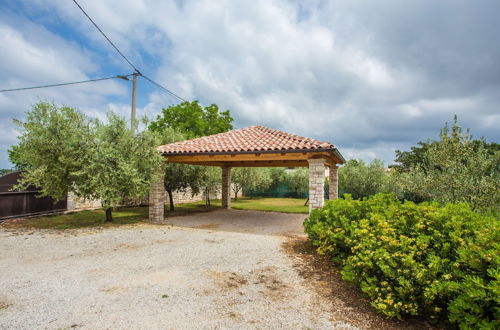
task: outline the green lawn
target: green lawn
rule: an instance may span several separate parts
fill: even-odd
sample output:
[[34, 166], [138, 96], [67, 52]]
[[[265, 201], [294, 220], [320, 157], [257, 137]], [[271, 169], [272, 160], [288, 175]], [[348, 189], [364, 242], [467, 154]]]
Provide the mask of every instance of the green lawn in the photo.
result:
[[147, 207], [128, 207], [126, 208], [119, 208], [113, 212], [113, 223], [108, 223], [104, 222], [105, 217], [105, 213], [103, 209], [95, 210], [87, 210], [76, 212], [32, 218], [12, 224], [6, 224], [9, 226], [16, 226], [43, 229], [68, 229], [85, 227], [106, 226], [112, 226], [136, 223], [146, 219], [148, 215], [148, 211]]
[[[233, 209], [250, 210], [272, 211], [276, 212], [293, 213], [300, 213], [307, 214], [309, 210], [308, 206], [304, 206], [306, 199], [290, 198], [274, 198], [254, 197], [252, 198], [244, 197], [237, 200], [232, 199], [231, 206]], [[179, 205], [181, 207], [192, 207], [204, 205], [204, 202], [194, 202], [196, 203], [191, 203]], [[214, 200], [211, 205], [219, 207], [221, 206], [221, 200]]]
[[[148, 207], [120, 207], [113, 210], [113, 223], [108, 223], [104, 222], [105, 216], [104, 210], [88, 210], [64, 214], [46, 216], [28, 219], [23, 221], [12, 223], [7, 223], [6, 226], [13, 227], [23, 227], [43, 229], [69, 229], [87, 227], [106, 227], [137, 223], [146, 220], [148, 216]], [[308, 213], [308, 206], [304, 206], [305, 199], [283, 198], [255, 198], [239, 198], [236, 202], [233, 198], [231, 206], [235, 209], [271, 211], [293, 213]], [[175, 205], [175, 212], [168, 211], [168, 205], [166, 205], [165, 217], [174, 216], [214, 210], [220, 208], [221, 204], [220, 200], [214, 200], [211, 206], [205, 206], [205, 201]]]

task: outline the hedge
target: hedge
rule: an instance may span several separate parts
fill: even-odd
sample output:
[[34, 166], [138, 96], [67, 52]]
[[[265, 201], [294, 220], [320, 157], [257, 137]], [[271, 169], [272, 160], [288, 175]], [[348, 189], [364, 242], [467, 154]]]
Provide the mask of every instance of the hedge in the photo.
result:
[[491, 329], [500, 329], [500, 237], [499, 219], [473, 212], [467, 204], [449, 204], [442, 206], [436, 203], [425, 203], [417, 204], [408, 201], [402, 202], [390, 194], [378, 194], [363, 200], [354, 200], [348, 195], [343, 199], [327, 202], [324, 208], [313, 211], [304, 223], [305, 230], [318, 253], [329, 256], [333, 261], [341, 266], [341, 273], [344, 279], [357, 285], [369, 296], [372, 306], [389, 317], [420, 316], [436, 322], [443, 320], [464, 329], [478, 328]]

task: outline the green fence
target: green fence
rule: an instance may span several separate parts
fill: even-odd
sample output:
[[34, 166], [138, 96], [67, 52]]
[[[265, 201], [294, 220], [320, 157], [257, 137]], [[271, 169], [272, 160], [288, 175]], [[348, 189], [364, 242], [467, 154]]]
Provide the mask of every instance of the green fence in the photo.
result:
[[[287, 184], [281, 183], [271, 185], [271, 186], [266, 189], [261, 189], [251, 190], [243, 188], [243, 192], [244, 196], [251, 197], [267, 197], [288, 198], [301, 198], [308, 199], [308, 191], [300, 192], [296, 192], [291, 190]], [[325, 198], [328, 199], [329, 188], [327, 183], [325, 186]]]
[[291, 190], [287, 184], [279, 183], [272, 185], [266, 189], [257, 189], [255, 190], [243, 189], [243, 194], [248, 197], [269, 197], [290, 198], [308, 198], [308, 192], [295, 192]]

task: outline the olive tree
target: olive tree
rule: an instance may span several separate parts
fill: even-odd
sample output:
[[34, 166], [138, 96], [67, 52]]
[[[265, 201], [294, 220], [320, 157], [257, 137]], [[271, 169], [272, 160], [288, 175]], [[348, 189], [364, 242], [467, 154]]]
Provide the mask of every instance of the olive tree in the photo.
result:
[[450, 127], [447, 123], [442, 130], [438, 141], [428, 141], [426, 150], [422, 151], [421, 162], [417, 162], [401, 173], [398, 177], [404, 191], [421, 197], [425, 199], [445, 203], [468, 202], [475, 210], [484, 210], [493, 209], [499, 212], [500, 198], [500, 151], [493, 149], [483, 140], [473, 140], [468, 130], [464, 132], [455, 119], [454, 124]]
[[41, 196], [50, 196], [56, 199], [63, 199], [69, 191], [84, 199], [100, 199], [106, 211], [106, 221], [112, 221], [112, 207], [129, 198], [141, 198], [148, 190], [162, 161], [162, 157], [156, 150], [159, 140], [156, 134], [146, 130], [134, 136], [127, 126], [127, 120], [110, 112], [105, 123], [95, 119], [90, 119], [80, 112], [70, 107], [43, 102], [38, 102], [27, 114], [25, 121], [15, 120], [20, 130], [19, 143], [9, 149], [9, 155], [12, 162], [23, 169], [22, 177], [16, 188], [21, 190], [31, 184], [41, 188]]
[[232, 189], [235, 194], [235, 201], [238, 197], [238, 194], [243, 188], [251, 190], [257, 189], [259, 188], [264, 189], [268, 187], [272, 182], [271, 176], [269, 171], [267, 168], [245, 167], [237, 167], [232, 169]]
[[387, 191], [387, 187], [389, 178], [383, 163], [381, 160], [377, 159], [372, 160], [368, 165], [362, 160], [350, 159], [344, 166], [340, 168], [338, 173], [339, 179], [339, 190], [344, 193], [351, 194], [353, 198], [358, 199], [376, 194], [377, 193]]
[[[214, 104], [204, 107], [197, 101], [185, 102], [162, 109], [161, 114], [157, 116], [156, 120], [149, 123], [149, 130], [156, 132], [163, 136], [162, 144], [166, 144], [188, 139], [219, 133], [225, 132], [232, 129], [232, 123], [233, 119], [230, 115], [229, 110], [223, 111], [219, 111], [218, 106]], [[164, 181], [166, 191], [169, 196], [170, 206], [170, 211], [174, 210], [173, 192], [178, 191], [186, 191], [190, 190], [192, 194], [198, 194], [201, 190], [205, 192], [207, 198], [206, 203], [210, 205], [209, 192], [217, 190], [220, 183], [220, 169], [213, 169], [209, 167], [180, 164], [166, 164]]]

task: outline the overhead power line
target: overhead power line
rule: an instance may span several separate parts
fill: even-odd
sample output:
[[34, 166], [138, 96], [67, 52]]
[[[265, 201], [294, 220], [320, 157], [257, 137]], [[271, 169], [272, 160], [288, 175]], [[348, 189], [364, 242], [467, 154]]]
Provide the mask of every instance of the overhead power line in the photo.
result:
[[150, 78], [142, 74], [134, 64], [126, 57], [110, 39], [100, 28], [94, 21], [80, 5], [76, 0], [73, 1], [99, 32], [119, 54], [135, 71], [138, 75], [142, 77], [151, 83], [162, 89], [171, 95], [182, 101], [186, 102], [186, 100], [167, 88], [158, 83], [154, 81]]
[[182, 101], [186, 102], [188, 101], [184, 99], [168, 89], [157, 83], [148, 77], [144, 75], [141, 74], [140, 76], [148, 81], [153, 84], [169, 93], [171, 95]]
[[82, 12], [90, 21], [101, 34], [111, 45], [121, 56], [136, 72], [140, 74], [140, 71], [131, 62], [117, 47], [107, 36], [92, 19], [80, 5], [76, 0], [72, 0], [79, 8]]
[[8, 92], [25, 90], [38, 89], [52, 87], [71, 85], [100, 81], [114, 79], [120, 78], [123, 79], [129, 76], [131, 76], [131, 74], [129, 75], [118, 75], [109, 77], [92, 79], [88, 80], [72, 82], [61, 83], [55, 84], [43, 85], [37, 86], [27, 87], [8, 89], [4, 89], [0, 90], [0, 92]]

